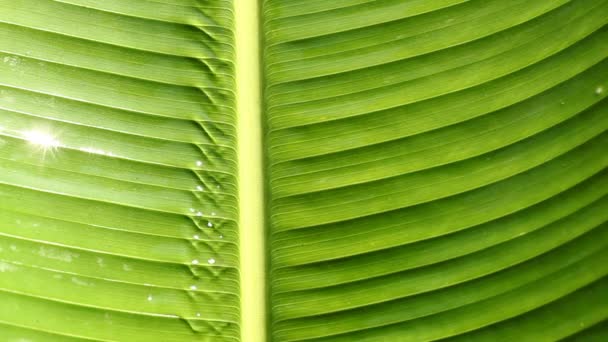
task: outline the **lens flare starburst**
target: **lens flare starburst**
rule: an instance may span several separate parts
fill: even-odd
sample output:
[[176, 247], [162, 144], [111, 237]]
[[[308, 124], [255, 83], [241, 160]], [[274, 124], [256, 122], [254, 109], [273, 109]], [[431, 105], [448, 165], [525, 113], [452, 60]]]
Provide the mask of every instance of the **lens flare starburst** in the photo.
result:
[[52, 134], [49, 132], [41, 130], [30, 130], [22, 133], [22, 136], [32, 145], [41, 150], [43, 154], [43, 159], [48, 151], [53, 154], [56, 150], [62, 146], [60, 141]]

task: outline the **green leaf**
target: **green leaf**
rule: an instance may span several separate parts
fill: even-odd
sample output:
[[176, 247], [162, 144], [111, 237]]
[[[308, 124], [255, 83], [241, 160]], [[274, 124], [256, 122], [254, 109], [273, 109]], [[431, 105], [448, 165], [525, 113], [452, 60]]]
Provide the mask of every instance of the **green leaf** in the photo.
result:
[[0, 0], [0, 339], [8, 341], [433, 341], [605, 341], [608, 329], [608, 102], [608, 0], [304, 0], [105, 0]]
[[469, 341], [552, 341], [572, 335], [608, 318], [605, 306], [608, 204], [607, 197], [608, 107], [604, 96], [608, 77], [607, 1], [374, 1], [312, 2], [299, 6], [268, 0], [265, 8], [268, 150], [272, 337], [273, 341], [425, 341], [454, 338]]
[[233, 19], [231, 2], [212, 1], [203, 6], [194, 1], [139, 2], [22, 0], [0, 3], [0, 123], [2, 136], [0, 142], [0, 310], [1, 334], [32, 340], [65, 340], [72, 339], [138, 341], [239, 340], [239, 296], [234, 77]]

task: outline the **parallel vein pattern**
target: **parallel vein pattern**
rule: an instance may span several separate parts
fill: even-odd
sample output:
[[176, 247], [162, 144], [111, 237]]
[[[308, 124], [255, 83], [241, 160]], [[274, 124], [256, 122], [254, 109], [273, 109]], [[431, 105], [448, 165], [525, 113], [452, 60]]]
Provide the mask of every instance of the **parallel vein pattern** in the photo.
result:
[[230, 0], [143, 0], [139, 1], [47, 0], [0, 1], [0, 304], [0, 335], [2, 340], [37, 341], [239, 341], [239, 312], [234, 86], [233, 10]]
[[536, 1], [468, 0], [416, 1], [388, 0], [292, 1], [266, 0], [264, 4], [266, 100], [270, 209], [270, 240], [272, 336], [274, 341], [424, 341], [448, 339], [468, 341], [548, 341], [604, 336], [608, 319], [608, 179], [608, 0], [560, 0]]

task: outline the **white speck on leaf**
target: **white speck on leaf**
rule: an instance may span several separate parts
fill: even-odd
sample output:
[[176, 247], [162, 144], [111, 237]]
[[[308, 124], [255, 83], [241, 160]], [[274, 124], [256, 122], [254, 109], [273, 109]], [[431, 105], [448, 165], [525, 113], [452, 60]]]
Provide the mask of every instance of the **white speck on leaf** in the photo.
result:
[[13, 272], [17, 270], [17, 268], [13, 265], [12, 264], [0, 261], [0, 273], [9, 272]]
[[79, 257], [79, 254], [66, 251], [62, 251], [57, 249], [45, 247], [40, 247], [38, 251], [38, 255], [44, 257], [61, 261], [66, 262], [72, 262], [72, 260]]
[[72, 277], [71, 280], [74, 284], [82, 286], [89, 286], [92, 284], [85, 281], [76, 277]]
[[15, 67], [19, 65], [21, 63], [21, 59], [17, 56], [6, 56], [3, 58], [3, 62], [7, 64], [11, 67]]

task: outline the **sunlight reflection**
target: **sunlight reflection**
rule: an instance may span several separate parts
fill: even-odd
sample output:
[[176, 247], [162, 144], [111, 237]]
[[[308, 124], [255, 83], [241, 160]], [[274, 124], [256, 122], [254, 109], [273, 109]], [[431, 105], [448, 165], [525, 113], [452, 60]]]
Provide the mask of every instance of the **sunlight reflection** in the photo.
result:
[[27, 141], [35, 145], [37, 145], [45, 149], [49, 149], [56, 148], [61, 146], [60, 142], [51, 135], [47, 133], [39, 131], [31, 130], [33, 131], [28, 131], [23, 133], [23, 135]]
[[115, 156], [112, 152], [104, 151], [104, 150], [91, 147], [84, 147], [78, 149], [81, 150], [81, 151], [90, 153], [113, 157]]
[[28, 143], [35, 146], [38, 150], [42, 151], [42, 160], [45, 160], [48, 151], [54, 157], [54, 153], [58, 148], [63, 146], [59, 140], [52, 134], [47, 130], [29, 130], [31, 131], [20, 132], [19, 135], [25, 139]]

